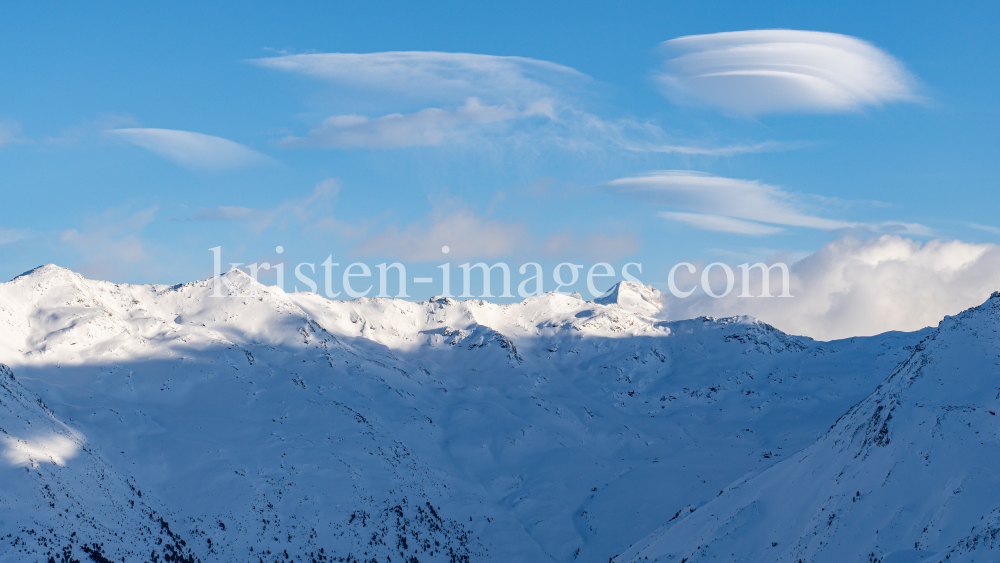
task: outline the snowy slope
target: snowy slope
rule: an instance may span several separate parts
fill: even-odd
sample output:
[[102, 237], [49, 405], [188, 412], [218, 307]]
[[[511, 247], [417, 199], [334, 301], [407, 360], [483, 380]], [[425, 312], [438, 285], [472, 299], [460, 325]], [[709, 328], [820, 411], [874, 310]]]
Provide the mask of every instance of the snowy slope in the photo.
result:
[[[727, 485], [773, 466], [813, 443], [848, 409], [870, 394], [927, 333], [886, 335], [825, 343], [790, 336], [749, 318], [657, 321], [658, 297], [652, 289], [623, 282], [598, 303], [552, 293], [509, 305], [437, 299], [422, 304], [382, 298], [342, 302], [263, 287], [239, 272], [228, 273], [233, 293], [217, 299], [210, 281], [174, 286], [131, 286], [92, 281], [56, 266], [44, 266], [0, 286], [0, 361], [12, 369], [0, 415], [5, 477], [0, 484], [0, 561], [34, 560], [51, 552], [83, 560], [87, 548], [114, 560], [164, 559], [167, 545], [193, 560], [559, 561], [608, 561], [678, 514], [699, 515]], [[61, 516], [67, 507], [47, 500], [54, 482], [76, 503], [80, 518]]]
[[135, 560], [153, 557], [183, 561], [193, 561], [193, 555], [180, 538], [171, 532], [169, 525], [130, 480], [117, 473], [113, 467], [91, 451], [81, 435], [58, 420], [40, 399], [23, 388], [7, 366], [0, 365], [0, 443], [4, 450], [4, 463], [0, 463], [0, 482], [4, 483], [0, 499], [0, 523], [4, 523], [4, 558], [11, 560], [32, 560], [69, 558], [74, 552], [80, 555], [105, 554], [114, 558], [126, 557]]
[[854, 407], [815, 445], [759, 474], [734, 483], [716, 500], [667, 524], [618, 559], [622, 561], [807, 561], [819, 562], [866, 561], [886, 563], [999, 561], [1000, 557], [1000, 375], [1000, 293], [995, 293], [984, 305], [945, 319], [871, 395]]

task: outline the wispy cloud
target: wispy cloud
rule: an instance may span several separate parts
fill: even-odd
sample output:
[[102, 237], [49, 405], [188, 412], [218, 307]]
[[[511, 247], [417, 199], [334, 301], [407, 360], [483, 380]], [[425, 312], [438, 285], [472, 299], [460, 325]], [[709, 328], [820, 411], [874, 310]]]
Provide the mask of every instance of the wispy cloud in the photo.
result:
[[523, 223], [510, 223], [488, 219], [467, 209], [445, 210], [437, 208], [428, 221], [414, 222], [400, 228], [393, 224], [351, 250], [358, 255], [378, 255], [420, 262], [438, 260], [445, 257], [441, 250], [445, 246], [449, 247], [448, 259], [489, 258], [511, 254], [530, 245], [531, 241], [527, 228]]
[[522, 110], [512, 106], [484, 105], [475, 97], [467, 99], [463, 106], [450, 110], [430, 108], [411, 114], [392, 114], [374, 119], [356, 115], [344, 115], [327, 118], [320, 126], [311, 130], [307, 137], [287, 137], [280, 142], [285, 146], [312, 146], [330, 148], [391, 148], [438, 145], [447, 139], [460, 137], [471, 126], [484, 125], [539, 116], [552, 117], [552, 105], [546, 100], [540, 100]]
[[853, 237], [861, 239], [865, 238], [878, 234], [892, 234], [910, 236], [929, 237], [935, 234], [932, 229], [922, 224], [896, 221], [888, 221], [879, 223], [857, 223], [847, 228], [834, 230], [838, 236]]
[[86, 120], [63, 128], [58, 136], [48, 136], [41, 139], [43, 143], [56, 146], [69, 147], [96, 142], [100, 140], [107, 140], [107, 131], [136, 125], [136, 120], [129, 114], [101, 114], [95, 118]]
[[107, 129], [106, 133], [148, 150], [160, 156], [189, 168], [209, 170], [218, 170], [240, 168], [264, 164], [271, 162], [270, 158], [248, 147], [230, 140], [205, 134], [188, 131], [148, 128]]
[[640, 250], [642, 244], [635, 233], [608, 234], [600, 232], [593, 232], [581, 235], [569, 232], [562, 232], [549, 236], [540, 247], [541, 254], [559, 259], [583, 259], [593, 261], [613, 261], [634, 254]]
[[659, 212], [659, 216], [671, 220], [681, 222], [702, 230], [760, 236], [774, 234], [785, 230], [779, 227], [718, 215], [678, 212]]
[[569, 82], [577, 83], [590, 81], [589, 77], [573, 69], [555, 63], [522, 57], [485, 55], [481, 54], [411, 51], [407, 52], [341, 53], [305, 54], [257, 59], [250, 61], [263, 67], [310, 76], [367, 91], [373, 90], [395, 92], [408, 98], [457, 101], [472, 97], [493, 100], [524, 102], [559, 95]]
[[340, 189], [340, 183], [331, 177], [316, 184], [312, 194], [302, 198], [288, 199], [273, 207], [218, 206], [200, 209], [191, 215], [190, 221], [229, 221], [243, 223], [248, 230], [258, 235], [270, 228], [285, 229], [292, 226], [323, 231], [333, 231], [350, 238], [362, 235], [368, 228], [364, 221], [354, 224], [338, 219], [334, 216], [334, 209]]
[[725, 145], [713, 147], [693, 144], [689, 145], [666, 144], [662, 142], [648, 141], [638, 141], [629, 139], [623, 143], [624, 147], [637, 152], [648, 152], [672, 154], [713, 156], [727, 157], [742, 154], [749, 154], [773, 152], [779, 152], [797, 149], [809, 144], [804, 142], [788, 142], [768, 141], [756, 143], [746, 143]]
[[727, 178], [687, 171], [659, 171], [643, 175], [618, 179], [607, 183], [606, 187], [615, 193], [650, 204], [685, 211], [681, 213], [669, 213], [663, 216], [703, 229], [755, 235], [771, 234], [781, 229], [758, 224], [762, 223], [830, 230], [854, 227], [855, 223], [828, 219], [809, 214], [804, 209], [800, 196], [758, 181]]
[[192, 215], [191, 219], [197, 221], [232, 221], [249, 219], [264, 212], [264, 210], [246, 207], [234, 206], [221, 206], [214, 208], [202, 208]]
[[444, 145], [450, 143], [501, 140], [513, 146], [537, 148], [544, 146], [577, 152], [617, 150], [635, 153], [663, 153], [711, 156], [730, 156], [738, 154], [796, 149], [800, 144], [769, 141], [762, 142], [718, 144], [676, 141], [654, 123], [631, 119], [606, 119], [582, 109], [600, 85], [583, 73], [555, 63], [528, 58], [459, 53], [423, 52], [387, 52], [362, 54], [342, 53], [292, 55], [251, 60], [254, 65], [316, 78], [337, 86], [335, 95], [365, 107], [385, 105], [390, 109], [407, 109], [403, 112], [375, 116], [350, 114], [330, 116], [313, 127], [307, 134], [286, 137], [278, 143], [290, 147], [356, 148], [377, 149]]
[[[582, 233], [563, 231], [545, 236], [540, 235], [524, 222], [493, 218], [494, 205], [505, 197], [499, 193], [497, 198], [484, 213], [479, 213], [465, 205], [461, 200], [439, 197], [433, 200], [433, 209], [424, 219], [401, 226], [390, 225], [350, 250], [358, 256], [376, 256], [420, 262], [440, 260], [487, 259], [502, 257], [515, 257], [535, 260], [542, 256], [563, 259], [588, 259], [598, 261], [608, 261], [634, 254], [641, 246], [636, 234], [629, 232], [609, 233], [594, 231]], [[442, 252], [442, 247], [448, 247], [448, 254]]]
[[518, 140], [528, 129], [536, 129], [535, 139], [559, 137], [551, 130], [540, 132], [536, 128], [566, 129], [556, 113], [567, 113], [575, 98], [571, 93], [592, 79], [578, 71], [558, 64], [522, 57], [510, 57], [464, 53], [420, 52], [384, 52], [363, 54], [343, 53], [296, 55], [252, 60], [255, 65], [314, 77], [338, 85], [338, 95], [347, 95], [363, 101], [381, 97], [392, 108], [409, 108], [416, 104], [434, 106], [407, 113], [392, 113], [375, 117], [364, 115], [335, 115], [325, 119], [303, 136], [291, 136], [279, 141], [281, 145], [293, 147], [356, 148], [378, 149], [441, 145], [450, 141], [464, 141], [507, 136]]
[[889, 102], [918, 100], [913, 91], [915, 80], [898, 60], [867, 42], [850, 36], [824, 32], [785, 30], [752, 30], [681, 37], [664, 42], [662, 46], [669, 57], [658, 79], [666, 95], [679, 102], [701, 102], [734, 114], [751, 115], [798, 112], [848, 112]]
[[801, 148], [810, 144], [806, 142], [781, 142], [777, 141], [722, 143], [709, 143], [698, 141], [672, 139], [664, 130], [655, 123], [633, 119], [604, 119], [596, 115], [570, 107], [562, 107], [554, 119], [562, 129], [555, 133], [554, 143], [580, 150], [602, 151], [613, 148], [635, 153], [656, 153], [698, 156], [731, 156], [743, 154], [786, 151]]
[[986, 232], [996, 235], [1000, 235], [1000, 228], [992, 226], [978, 224], [972, 223], [968, 223], [968, 226], [975, 229]]
[[16, 229], [0, 227], [0, 245], [6, 244], [24, 239], [27, 235], [27, 231], [22, 229]]
[[140, 237], [141, 231], [155, 219], [156, 207], [131, 212], [127, 207], [120, 209], [110, 209], [101, 215], [91, 218], [82, 230], [70, 229], [61, 232], [59, 238], [61, 242], [74, 248], [82, 261], [78, 268], [81, 273], [99, 279], [119, 279], [127, 274], [131, 268], [142, 265], [148, 257], [146, 244]]
[[20, 124], [13, 122], [0, 122], [0, 146], [7, 144], [20, 143], [22, 141], [19, 136], [21, 129]]

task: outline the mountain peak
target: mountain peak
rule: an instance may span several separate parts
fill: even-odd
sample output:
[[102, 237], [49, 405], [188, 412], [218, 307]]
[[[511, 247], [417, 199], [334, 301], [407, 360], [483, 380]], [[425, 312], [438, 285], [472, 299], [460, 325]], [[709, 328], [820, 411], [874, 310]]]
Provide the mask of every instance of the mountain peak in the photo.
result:
[[593, 300], [596, 304], [609, 305], [615, 304], [631, 312], [647, 315], [652, 315], [660, 311], [663, 301], [662, 293], [658, 289], [635, 282], [621, 281], [616, 284], [603, 295]]
[[12, 281], [22, 278], [32, 277], [47, 278], [69, 275], [82, 279], [81, 275], [69, 269], [51, 263], [36, 267], [15, 277]]

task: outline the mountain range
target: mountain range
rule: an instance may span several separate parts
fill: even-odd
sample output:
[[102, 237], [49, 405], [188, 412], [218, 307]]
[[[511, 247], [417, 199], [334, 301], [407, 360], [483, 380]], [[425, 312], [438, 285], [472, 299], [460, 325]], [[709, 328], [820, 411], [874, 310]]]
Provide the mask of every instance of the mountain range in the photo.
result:
[[827, 342], [792, 336], [750, 317], [660, 319], [662, 296], [653, 288], [623, 281], [595, 301], [553, 292], [512, 304], [434, 298], [424, 303], [374, 298], [340, 301], [263, 286], [236, 269], [225, 275], [228, 287], [217, 297], [218, 278], [173, 286], [113, 284], [48, 264], [0, 286], [0, 561], [178, 561], [499, 562], [778, 561], [901, 563], [998, 560], [1000, 524], [1000, 294], [930, 329]]

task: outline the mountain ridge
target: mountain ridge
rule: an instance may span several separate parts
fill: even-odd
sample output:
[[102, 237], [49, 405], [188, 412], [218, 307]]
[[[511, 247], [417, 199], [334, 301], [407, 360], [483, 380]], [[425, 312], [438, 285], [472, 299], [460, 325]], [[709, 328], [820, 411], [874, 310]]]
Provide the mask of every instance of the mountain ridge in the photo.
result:
[[[705, 561], [740, 553], [743, 561], [835, 561], [867, 559], [884, 563], [994, 560], [1000, 550], [1000, 498], [995, 495], [1000, 460], [997, 455], [1000, 370], [996, 367], [1000, 349], [1000, 292], [996, 292], [983, 304], [942, 320], [869, 396], [847, 411], [818, 442], [788, 460], [733, 485], [706, 506], [638, 543], [615, 561]], [[776, 513], [771, 506], [783, 502], [785, 510]], [[915, 496], [912, 491], [929, 491], [927, 496]], [[746, 519], [752, 512], [758, 519]]]
[[[65, 269], [42, 269], [0, 285], [0, 361], [10, 365], [20, 385], [50, 406], [58, 420], [85, 438], [90, 455], [125, 483], [134, 483], [196, 560], [282, 560], [288, 557], [364, 559], [605, 561], [625, 551], [678, 513], [710, 503], [729, 484], [773, 466], [817, 441], [844, 412], [872, 393], [892, 368], [908, 357], [927, 331], [826, 342], [791, 336], [749, 317], [665, 321], [612, 304], [588, 302], [571, 295], [547, 294], [509, 305], [439, 299], [420, 303], [374, 298], [337, 302], [311, 294], [289, 294], [261, 286], [244, 274], [227, 273], [236, 293], [215, 299], [213, 279], [169, 286], [136, 286], [89, 281]], [[75, 529], [69, 522], [45, 539], [26, 533], [51, 519], [42, 480], [23, 483], [21, 496], [38, 502], [1, 520], [0, 539], [42, 555], [55, 546], [84, 558], [79, 543], [64, 543]], [[127, 560], [140, 543], [116, 545], [96, 535], [86, 545], [103, 542], [105, 557]], [[29, 436], [0, 414], [0, 426], [31, 449], [55, 430]], [[63, 467], [36, 458], [40, 468], [73, 475], [85, 466], [78, 455]], [[97, 510], [91, 518], [120, 535], [127, 529]]]

